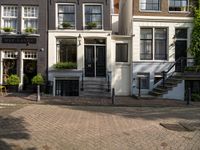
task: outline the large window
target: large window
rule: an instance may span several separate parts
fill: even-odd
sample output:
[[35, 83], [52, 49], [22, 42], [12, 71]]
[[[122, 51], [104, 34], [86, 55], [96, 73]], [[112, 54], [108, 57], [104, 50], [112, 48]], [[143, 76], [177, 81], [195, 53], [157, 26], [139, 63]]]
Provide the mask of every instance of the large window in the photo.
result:
[[128, 62], [128, 44], [126, 43], [117, 43], [116, 46], [116, 62]]
[[63, 29], [75, 29], [75, 5], [73, 4], [58, 4], [58, 28]]
[[145, 28], [141, 29], [140, 42], [140, 59], [143, 60], [166, 60], [167, 58], [167, 29], [165, 28], [148, 28], [144, 29]]
[[77, 40], [75, 39], [57, 39], [57, 62], [71, 62], [76, 63], [77, 61]]
[[189, 2], [188, 1], [190, 0], [169, 0], [169, 11], [188, 11]]
[[17, 22], [18, 14], [18, 10], [17, 6], [2, 6], [2, 22], [1, 27], [4, 28], [11, 28], [15, 33], [17, 29]]
[[25, 6], [22, 8], [23, 12], [22, 14], [23, 20], [23, 31], [27, 31], [28, 33], [28, 29], [33, 29], [33, 31], [31, 31], [36, 33], [38, 29], [38, 24], [39, 8], [36, 6]]
[[160, 0], [140, 0], [140, 10], [143, 10], [156, 11], [160, 10]]
[[88, 29], [102, 29], [102, 5], [85, 5], [85, 28]]

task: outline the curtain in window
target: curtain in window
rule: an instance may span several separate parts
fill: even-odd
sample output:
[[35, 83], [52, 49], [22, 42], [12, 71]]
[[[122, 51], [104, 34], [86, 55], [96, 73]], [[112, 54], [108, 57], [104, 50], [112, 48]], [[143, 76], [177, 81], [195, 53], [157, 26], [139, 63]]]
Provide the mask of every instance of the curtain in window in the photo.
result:
[[91, 22], [93, 22], [97, 24], [97, 28], [102, 28], [102, 6], [98, 5], [100, 6], [89, 5], [86, 5], [85, 8], [85, 23], [86, 25]]
[[141, 29], [141, 33], [140, 46], [140, 59], [143, 60], [151, 60], [153, 59], [152, 50], [152, 37], [153, 39], [152, 29]]
[[71, 26], [72, 27], [76, 26], [75, 25], [75, 6], [73, 5], [59, 5], [58, 8], [58, 22], [59, 28], [63, 28], [62, 24], [65, 23], [69, 23]]
[[166, 37], [167, 37], [166, 33], [166, 29], [155, 29], [155, 59], [158, 60], [165, 60], [167, 59], [166, 44]]

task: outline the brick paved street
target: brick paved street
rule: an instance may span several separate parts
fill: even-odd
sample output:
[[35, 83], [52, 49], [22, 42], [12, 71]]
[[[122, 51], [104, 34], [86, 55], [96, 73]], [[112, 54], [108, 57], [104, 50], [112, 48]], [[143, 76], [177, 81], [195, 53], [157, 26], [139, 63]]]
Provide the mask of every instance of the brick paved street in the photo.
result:
[[[62, 105], [56, 106], [52, 105], [22, 104], [18, 104], [15, 106], [2, 106], [11, 109], [18, 108], [13, 111], [7, 112], [10, 115], [2, 115], [0, 119], [0, 150], [80, 150], [140, 150], [163, 149], [200, 150], [200, 107], [165, 107], [161, 108], [155, 107], [126, 107], [94, 106], [66, 106]], [[160, 125], [160, 123], [166, 124], [170, 124], [173, 128], [167, 129]], [[179, 129], [177, 126], [183, 127]], [[0, 111], [3, 111], [3, 107]], [[184, 126], [180, 126], [181, 123]]]

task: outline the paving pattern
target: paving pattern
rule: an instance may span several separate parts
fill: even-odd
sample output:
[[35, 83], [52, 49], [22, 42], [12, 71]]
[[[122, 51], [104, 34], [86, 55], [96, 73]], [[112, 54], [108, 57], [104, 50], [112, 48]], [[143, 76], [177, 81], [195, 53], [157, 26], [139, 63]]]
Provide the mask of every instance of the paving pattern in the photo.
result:
[[[112, 107], [108, 106], [104, 107], [98, 106], [66, 106], [38, 105], [32, 104], [11, 113], [9, 116], [0, 118], [0, 150], [79, 150], [158, 150], [162, 149], [177, 150], [200, 150], [200, 107], [167, 107], [163, 108], [145, 107]], [[169, 130], [160, 125], [160, 123], [178, 124], [180, 123], [185, 125], [194, 129], [190, 131], [186, 130]]]

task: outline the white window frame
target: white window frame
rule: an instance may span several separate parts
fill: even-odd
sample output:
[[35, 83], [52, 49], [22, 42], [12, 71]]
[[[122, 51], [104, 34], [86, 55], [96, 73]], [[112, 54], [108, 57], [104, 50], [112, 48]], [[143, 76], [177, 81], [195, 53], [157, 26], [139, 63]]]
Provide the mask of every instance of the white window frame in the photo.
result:
[[170, 0], [168, 0], [168, 11], [171, 13], [189, 13], [189, 10], [190, 0], [186, 0], [188, 1], [187, 10], [185, 11], [171, 11], [169, 10], [170, 4]]
[[[76, 8], [76, 4], [74, 3], [56, 3], [55, 8], [56, 12], [55, 10], [55, 17], [56, 25], [56, 29], [61, 30], [76, 30], [77, 28], [77, 17]], [[74, 11], [75, 17], [75, 24], [74, 22], [75, 26], [74, 29], [60, 29], [58, 23], [58, 5], [74, 5], [75, 9], [75, 13]]]
[[141, 9], [141, 5], [140, 4], [141, 4], [141, 0], [139, 0], [139, 9], [141, 12], [161, 12], [161, 6], [162, 0], [159, 0], [159, 9], [157, 10], [145, 10]]
[[104, 17], [103, 4], [95, 3], [84, 3], [83, 6], [83, 29], [86, 30], [90, 30], [86, 28], [85, 19], [85, 6], [92, 5], [101, 6], [102, 12], [102, 29], [90, 29], [93, 30], [99, 30], [97, 31], [101, 30], [99, 31], [104, 30]]
[[[11, 50], [7, 49], [9, 50], [3, 50], [2, 60], [3, 59], [18, 59], [18, 54], [17, 50]], [[5, 54], [6, 52], [10, 53], [15, 57], [6, 57]]]
[[[33, 19], [37, 20], [37, 27], [35, 32], [37, 33], [39, 28], [39, 6], [35, 5], [36, 6], [30, 5], [25, 5], [23, 6], [22, 7], [22, 11], [21, 15], [22, 13], [21, 27], [21, 32], [24, 33], [25, 32], [24, 29], [25, 31], [24, 23], [24, 19]], [[25, 17], [24, 14], [24, 8], [26, 7], [37, 7], [38, 12], [38, 16], [36, 17]]]
[[[142, 61], [163, 61], [161, 62], [166, 61], [170, 60], [169, 59], [169, 48], [168, 44], [169, 38], [169, 29], [168, 27], [152, 26], [154, 27], [150, 26], [149, 27], [147, 26], [141, 26], [140, 29], [140, 37], [141, 35], [141, 29], [152, 29], [152, 35], [153, 33], [152, 38], [152, 52], [153, 58], [151, 60], [141, 59], [141, 56], [139, 60]], [[163, 60], [155, 59], [155, 29], [166, 29], [166, 52], [167, 58]], [[140, 51], [141, 53], [141, 48]], [[140, 38], [141, 40], [141, 37]]]
[[[37, 50], [23, 50], [23, 59], [26, 60], [37, 60], [38, 59], [38, 55]], [[31, 54], [29, 55], [35, 55], [33, 53], [37, 54], [36, 55], [36, 57], [30, 57], [28, 58], [24, 56], [26, 56], [26, 52], [29, 53]]]
[[[8, 18], [15, 19], [17, 20], [16, 23], [16, 30], [13, 31], [16, 32], [17, 32], [18, 29], [18, 16], [19, 18], [18, 13], [19, 9], [17, 5], [2, 5], [1, 8], [1, 27], [4, 27], [4, 18]], [[4, 16], [4, 7], [17, 7], [17, 16], [15, 17], [9, 16], [11, 17]]]

